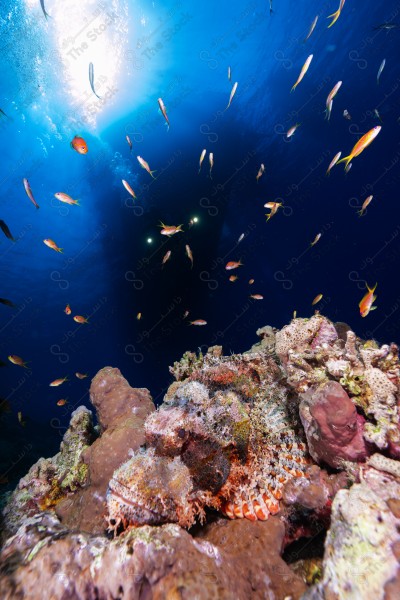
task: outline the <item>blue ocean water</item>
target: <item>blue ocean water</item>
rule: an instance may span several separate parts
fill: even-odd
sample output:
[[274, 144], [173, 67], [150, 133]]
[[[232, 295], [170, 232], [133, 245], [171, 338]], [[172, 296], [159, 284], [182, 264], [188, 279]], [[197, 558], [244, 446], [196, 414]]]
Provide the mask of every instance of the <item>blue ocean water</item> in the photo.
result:
[[[400, 121], [400, 2], [347, 1], [336, 24], [327, 28], [340, 0], [316, 1], [272, 0], [250, 0], [227, 2], [100, 0], [45, 0], [46, 17], [38, 0], [3, 0], [0, 15], [2, 77], [0, 134], [2, 142], [0, 219], [7, 223], [15, 242], [0, 234], [1, 297], [14, 302], [15, 308], [0, 303], [1, 397], [10, 404], [11, 414], [1, 416], [1, 433], [14, 439], [13, 454], [23, 448], [32, 463], [40, 440], [55, 448], [75, 407], [87, 403], [90, 380], [105, 365], [118, 366], [133, 386], [148, 387], [158, 404], [172, 379], [167, 368], [186, 351], [221, 343], [226, 353], [243, 351], [255, 342], [255, 329], [268, 324], [282, 328], [294, 315], [306, 317], [313, 315], [312, 299], [324, 294], [316, 308], [333, 320], [347, 322], [360, 336], [386, 342], [400, 340], [400, 288], [398, 282], [400, 259], [399, 157]], [[339, 164], [326, 176], [327, 167], [338, 150], [345, 157], [364, 133], [381, 124], [379, 136], [353, 163], [347, 175]], [[377, 310], [362, 319], [357, 308], [367, 286], [377, 283]], [[337, 81], [344, 82], [334, 100], [330, 121], [325, 119], [326, 98]], [[159, 223], [183, 226], [183, 231], [170, 238], [160, 235]], [[85, 138], [89, 153], [79, 154], [69, 146], [75, 135]], [[308, 71], [296, 90], [289, 93], [310, 53], [314, 55]], [[283, 202], [276, 215], [266, 223], [264, 203]], [[80, 201], [80, 206], [62, 204], [53, 194], [61, 191]], [[8, 354], [28, 360], [28, 370], [9, 363]], [[143, 157], [155, 172], [155, 180], [139, 166], [137, 156]], [[28, 199], [22, 179], [27, 178], [40, 210]], [[374, 198], [361, 219], [356, 212], [371, 193]], [[12, 479], [19, 466], [9, 466], [6, 459], [1, 469]], [[58, 254], [42, 242], [49, 237], [64, 251]], [[170, 123], [168, 130], [157, 100], [162, 97]], [[125, 178], [137, 194], [135, 201], [126, 191], [121, 181]], [[225, 263], [235, 260], [244, 265], [227, 273]], [[61, 387], [49, 387], [51, 380], [69, 376]], [[87, 325], [73, 322], [74, 314], [88, 317]], [[205, 327], [188, 326], [196, 318], [208, 321]], [[194, 254], [193, 269], [185, 252], [187, 243]], [[89, 83], [89, 63], [94, 70], [94, 94]], [[208, 152], [198, 175], [199, 156], [204, 148]], [[317, 14], [319, 19], [310, 38], [304, 41]], [[234, 82], [239, 84], [228, 110], [228, 101]], [[300, 122], [294, 136], [286, 138], [287, 130]], [[75, 372], [88, 373], [88, 379], [76, 379]], [[385, 58], [386, 63], [377, 84], [378, 69]], [[213, 153], [214, 163], [210, 178], [209, 153]], [[323, 235], [314, 247], [309, 246], [319, 232]], [[266, 173], [255, 181], [262, 162]], [[172, 257], [163, 265], [161, 261], [169, 249]], [[252, 300], [249, 294], [262, 294], [263, 300]], [[228, 280], [230, 273], [239, 275], [235, 283]], [[68, 302], [73, 314], [63, 313]]]

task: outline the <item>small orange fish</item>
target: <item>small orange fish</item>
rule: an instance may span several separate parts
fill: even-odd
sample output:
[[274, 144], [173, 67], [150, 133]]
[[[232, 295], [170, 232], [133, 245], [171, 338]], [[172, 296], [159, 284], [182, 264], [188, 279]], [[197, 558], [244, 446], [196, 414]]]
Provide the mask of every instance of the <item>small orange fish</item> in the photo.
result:
[[70, 144], [71, 148], [72, 148], [77, 152], [80, 154], [86, 154], [88, 151], [88, 147], [86, 142], [83, 138], [76, 135], [75, 135], [73, 139]]
[[366, 209], [372, 200], [373, 199], [373, 195], [369, 195], [365, 200], [362, 205], [362, 207], [360, 211], [358, 211], [359, 216], [363, 216], [365, 212]]
[[126, 135], [126, 140], [130, 148], [130, 152], [132, 152], [132, 143], [130, 138], [129, 135]]
[[239, 261], [230, 261], [226, 264], [225, 269], [228, 270], [232, 270], [244, 265], [242, 264], [240, 259]]
[[315, 237], [313, 241], [311, 242], [310, 246], [313, 246], [318, 242], [322, 235], [321, 233], [318, 233]]
[[80, 315], [77, 315], [73, 317], [74, 321], [81, 324], [88, 323], [88, 320], [84, 317]]
[[191, 325], [199, 326], [203, 326], [207, 324], [207, 321], [200, 319], [196, 319], [198, 320], [191, 321], [190, 324]]
[[58, 192], [53, 195], [60, 201], [66, 203], [70, 205], [80, 205], [78, 200], [75, 200], [71, 198], [68, 194], [60, 192]]
[[255, 300], [261, 300], [265, 298], [260, 294], [253, 294], [249, 296], [251, 297], [249, 298], [251, 298]]
[[75, 375], [78, 379], [83, 379], [88, 377], [88, 374], [86, 373], [83, 374], [79, 372], [76, 372]]
[[209, 162], [210, 168], [209, 172], [209, 176], [212, 180], [212, 171], [214, 163], [214, 156], [212, 152], [210, 152], [209, 155]]
[[312, 306], [316, 304], [322, 300], [323, 296], [322, 294], [318, 294], [313, 300], [312, 302]]
[[67, 403], [67, 399], [62, 399], [58, 400], [56, 404], [58, 405], [56, 406], [63, 406]]
[[347, 119], [347, 120], [351, 120], [352, 117], [351, 116], [348, 110], [346, 109], [344, 109], [343, 113], [343, 117]]
[[71, 312], [71, 308], [69, 304], [67, 304], [64, 310], [64, 311], [66, 315], [70, 315], [72, 311]]
[[256, 181], [258, 182], [261, 177], [264, 173], [265, 172], [265, 168], [264, 164], [261, 164], [261, 165], [258, 172], [256, 176]]
[[189, 245], [186, 245], [185, 248], [187, 257], [188, 257], [191, 262], [191, 268], [193, 268], [193, 257], [191, 249]]
[[136, 320], [141, 320], [142, 316], [142, 313], [140, 312], [138, 312], [136, 318], [138, 319]]
[[158, 101], [159, 107], [166, 121], [166, 122], [168, 129], [166, 130], [169, 130], [170, 124], [167, 114], [165, 106], [162, 99], [158, 97]]
[[29, 182], [25, 177], [23, 180], [24, 187], [27, 195], [36, 208], [39, 209], [39, 206], [33, 196], [33, 195]]
[[122, 183], [125, 188], [131, 196], [135, 199], [137, 199], [137, 197], [134, 191], [126, 180], [122, 179]]
[[205, 157], [206, 153], [206, 149], [203, 149], [200, 156], [199, 163], [199, 167], [198, 174], [200, 174], [202, 163]]
[[329, 175], [330, 171], [335, 165], [339, 159], [341, 155], [341, 152], [338, 152], [334, 157], [329, 165], [329, 166], [326, 172], [326, 175]]
[[338, 10], [332, 14], [327, 17], [328, 18], [334, 17], [333, 18], [331, 22], [328, 27], [329, 28], [333, 26], [340, 16], [342, 10], [345, 3], [345, 0], [340, 0], [340, 2]]
[[162, 264], [164, 264], [168, 261], [170, 257], [172, 252], [170, 251], [172, 250], [168, 250], [164, 256], [162, 260]]
[[255, 279], [254, 281], [254, 279], [250, 279], [248, 283], [250, 285], [254, 284]]
[[292, 137], [297, 129], [301, 124], [299, 123], [297, 123], [289, 129], [286, 134], [286, 138], [288, 138]]
[[10, 355], [9, 354], [8, 359], [12, 364], [26, 368], [28, 368], [27, 365], [28, 363], [25, 361], [20, 357], [16, 355]]
[[190, 311], [186, 310], [183, 315], [183, 319], [187, 318], [188, 314], [189, 316], [189, 312]]
[[154, 180], [155, 178], [153, 174], [155, 172], [157, 172], [151, 170], [148, 163], [141, 157], [137, 155], [137, 159], [142, 168], [146, 170], [151, 176]]
[[354, 157], [359, 156], [372, 142], [377, 136], [381, 130], [382, 126], [375, 126], [360, 138], [351, 151], [351, 153], [338, 161], [337, 164], [345, 162], [345, 167], [347, 167]]
[[326, 116], [327, 120], [329, 120], [331, 115], [332, 105], [333, 99], [339, 90], [342, 84], [342, 81], [338, 81], [328, 95], [326, 101]]
[[309, 55], [304, 64], [302, 68], [299, 76], [296, 82], [291, 89], [291, 92], [295, 90], [298, 84], [300, 83], [307, 71], [313, 58], [313, 54]]
[[362, 299], [359, 304], [360, 312], [361, 317], [366, 317], [370, 311], [376, 309], [377, 307], [372, 305], [376, 298], [376, 295], [374, 295], [377, 286], [377, 282], [371, 290], [367, 284], [366, 286], [368, 291]]
[[54, 250], [57, 252], [61, 253], [63, 252], [63, 248], [59, 248], [55, 242], [53, 240], [49, 239], [44, 239], [43, 242], [45, 245]]
[[68, 377], [66, 376], [67, 377], [57, 379], [50, 383], [49, 386], [52, 387], [57, 387], [64, 383], [64, 382], [68, 381]]
[[183, 224], [181, 224], [177, 226], [172, 225], [170, 226], [166, 225], [161, 222], [160, 223], [160, 227], [162, 227], [161, 231], [161, 235], [170, 236], [183, 231], [182, 228]]
[[21, 425], [21, 426], [25, 427], [26, 423], [27, 422], [23, 419], [22, 412], [20, 411], [18, 411], [17, 416], [18, 420]]
[[235, 282], [238, 278], [238, 276], [236, 275], [232, 275], [229, 277], [229, 281], [231, 282]]
[[267, 222], [268, 222], [270, 218], [271, 218], [276, 214], [278, 210], [283, 204], [284, 203], [271, 202], [267, 202], [264, 206], [265, 208], [269, 208], [271, 212], [265, 215], [267, 218]]
[[238, 82], [235, 82], [232, 88], [230, 95], [229, 101], [227, 107], [224, 109], [226, 110], [230, 107], [231, 103], [236, 92], [238, 86]]

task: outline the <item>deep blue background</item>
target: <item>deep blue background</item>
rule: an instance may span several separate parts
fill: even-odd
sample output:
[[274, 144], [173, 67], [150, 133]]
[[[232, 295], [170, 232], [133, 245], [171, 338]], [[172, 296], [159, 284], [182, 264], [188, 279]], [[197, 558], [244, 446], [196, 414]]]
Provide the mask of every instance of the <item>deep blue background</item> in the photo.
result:
[[[97, 21], [79, 27], [72, 9], [62, 21], [64, 42], [56, 32], [56, 2], [44, 2], [51, 18], [45, 20], [38, 0], [3, 2], [0, 15], [2, 78], [0, 106], [9, 117], [0, 120], [2, 146], [0, 214], [17, 241], [0, 236], [0, 296], [12, 300], [19, 308], [0, 305], [0, 359], [8, 364], [0, 370], [0, 396], [10, 402], [12, 413], [1, 417], [0, 428], [4, 448], [1, 470], [11, 479], [41, 454], [54, 454], [74, 408], [88, 401], [89, 380], [106, 364], [118, 367], [133, 386], [148, 387], [158, 404], [171, 380], [168, 367], [186, 351], [221, 343], [226, 353], [244, 351], [255, 341], [255, 329], [267, 324], [282, 328], [293, 316], [311, 316], [314, 296], [325, 295], [318, 308], [332, 320], [348, 322], [358, 335], [386, 342], [400, 340], [400, 211], [399, 204], [400, 30], [373, 29], [384, 21], [400, 24], [400, 2], [347, 1], [338, 22], [329, 30], [327, 16], [336, 10], [340, 0], [314, 1], [274, 0], [274, 13], [269, 15], [269, 1], [141, 2], [115, 0], [111, 3], [87, 2], [93, 12], [98, 4]], [[100, 102], [92, 93], [85, 75], [73, 100], [64, 69], [75, 60], [67, 52], [86, 40], [89, 50], [83, 59], [85, 71], [93, 59], [96, 74], [111, 75], [91, 51], [108, 36], [115, 48], [115, 70], [111, 98]], [[342, 164], [325, 177], [327, 166], [338, 150], [347, 155], [361, 135], [379, 123], [373, 111], [377, 108], [383, 121], [381, 134], [344, 175]], [[362, 320], [358, 306], [366, 285], [377, 283], [377, 310]], [[324, 121], [325, 99], [338, 79], [344, 82], [334, 101], [331, 121]], [[158, 222], [183, 225], [184, 232], [168, 240], [159, 234]], [[90, 146], [87, 156], [78, 155], [68, 145], [75, 134], [82, 135]], [[263, 203], [283, 200], [285, 208], [266, 224]], [[307, 75], [291, 95], [290, 91], [308, 54], [315, 54]], [[225, 263], [242, 258], [237, 282], [229, 283]], [[69, 207], [53, 199], [58, 190], [81, 200], [81, 206]], [[208, 154], [198, 175], [198, 159], [203, 148], [214, 153], [213, 179], [209, 178]], [[80, 326], [62, 312], [69, 301], [74, 314], [89, 316], [89, 324]], [[27, 176], [40, 209], [36, 211], [24, 192], [22, 179]], [[144, 156], [158, 177], [153, 181], [137, 162], [136, 155]], [[163, 97], [171, 124], [169, 132], [158, 109], [157, 98]], [[357, 210], [369, 193], [375, 196], [364, 218], [358, 218]], [[8, 362], [9, 353], [30, 361], [28, 371]], [[134, 204], [120, 183], [127, 178], [139, 198]], [[92, 43], [90, 30], [108, 22], [102, 38]], [[49, 237], [65, 250], [58, 255], [42, 243]], [[49, 388], [51, 380], [68, 375], [70, 381], [58, 388]], [[225, 111], [232, 84], [238, 81], [238, 90], [229, 109]], [[320, 17], [310, 40], [303, 42], [316, 13]], [[207, 319], [207, 327], [188, 327], [189, 319]], [[289, 141], [284, 134], [296, 121], [302, 124]], [[189, 244], [195, 257], [193, 270], [185, 254], [185, 244]], [[384, 57], [387, 62], [378, 86], [375, 77]], [[264, 301], [250, 301], [249, 293], [263, 293]], [[266, 172], [257, 184], [255, 178], [262, 161]], [[169, 248], [172, 259], [162, 268], [161, 259]], [[324, 235], [314, 248], [309, 245], [319, 231]], [[90, 373], [86, 380], [75, 379], [75, 371]], [[200, 221], [190, 229], [187, 223], [195, 214]], [[67, 396], [68, 404], [60, 409], [55, 402]], [[125, 135], [130, 134], [134, 148], [130, 154]], [[17, 412], [24, 414], [25, 428], [17, 422]], [[351, 114], [351, 122], [343, 118], [344, 108]], [[231, 83], [227, 77], [228, 65], [233, 70]], [[241, 232], [247, 236], [237, 245]]]

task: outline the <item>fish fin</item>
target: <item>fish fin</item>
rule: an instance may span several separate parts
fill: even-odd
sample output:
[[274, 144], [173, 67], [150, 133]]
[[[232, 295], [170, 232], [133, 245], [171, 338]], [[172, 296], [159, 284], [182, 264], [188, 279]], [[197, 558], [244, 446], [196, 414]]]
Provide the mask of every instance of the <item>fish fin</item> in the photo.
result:
[[346, 162], [345, 167], [346, 168], [353, 158], [352, 154], [347, 156], [339, 160], [336, 164], [339, 164], [343, 162]]
[[332, 27], [336, 22], [338, 19], [341, 13], [341, 11], [340, 9], [338, 10], [327, 17], [328, 19], [333, 17], [333, 19], [328, 28]]
[[371, 306], [370, 311], [375, 310], [377, 307], [378, 306]]

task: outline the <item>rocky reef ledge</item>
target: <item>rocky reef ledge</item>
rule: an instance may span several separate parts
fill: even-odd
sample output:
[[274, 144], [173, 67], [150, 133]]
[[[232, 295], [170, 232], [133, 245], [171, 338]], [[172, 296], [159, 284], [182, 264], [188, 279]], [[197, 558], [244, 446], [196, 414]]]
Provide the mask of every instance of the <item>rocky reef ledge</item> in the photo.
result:
[[176, 600], [180, 599], [359, 600], [400, 598], [400, 365], [397, 345], [379, 345], [373, 340], [362, 340], [348, 327], [317, 314], [309, 319], [295, 319], [280, 331], [268, 326], [256, 331], [260, 341], [244, 354], [224, 356], [222, 346], [212, 346], [204, 356], [188, 352], [169, 369], [175, 379], [157, 410], [147, 389], [132, 388], [117, 368], [105, 367], [93, 378], [89, 394], [99, 423], [94, 428], [92, 412], [81, 406], [74, 412], [56, 457], [39, 460], [17, 486], [3, 511], [0, 581], [0, 599]]

